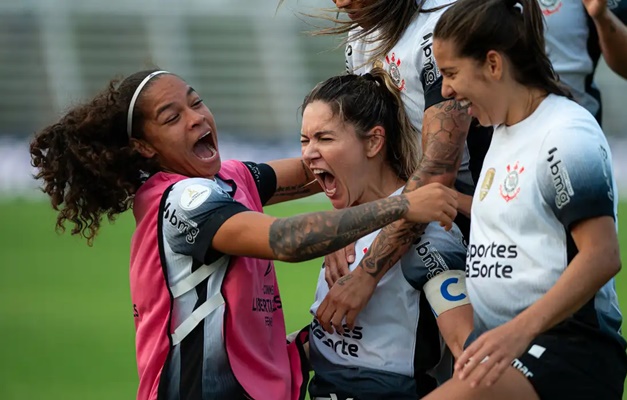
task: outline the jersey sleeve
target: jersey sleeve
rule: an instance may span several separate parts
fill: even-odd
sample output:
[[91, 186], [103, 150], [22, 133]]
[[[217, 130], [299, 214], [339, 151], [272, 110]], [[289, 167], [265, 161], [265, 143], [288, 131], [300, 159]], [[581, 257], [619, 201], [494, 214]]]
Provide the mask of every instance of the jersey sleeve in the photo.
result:
[[277, 183], [277, 179], [275, 171], [270, 165], [263, 163], [258, 164], [253, 162], [246, 162], [242, 163], [248, 168], [252, 176], [259, 194], [262, 206], [265, 205], [276, 192]]
[[213, 238], [224, 222], [234, 215], [250, 209], [237, 202], [228, 194], [214, 180], [199, 178], [191, 178], [175, 183], [166, 194], [161, 214], [164, 239], [173, 251], [180, 254], [188, 255], [201, 262], [206, 263], [217, 253], [211, 246]]
[[345, 48], [345, 68], [346, 74], [353, 74], [354, 72], [353, 48], [353, 46], [351, 43], [348, 43]]
[[457, 227], [448, 232], [438, 225], [431, 223], [418, 242], [411, 247], [401, 260], [401, 267], [406, 280], [417, 290], [423, 290], [423, 286], [430, 280], [444, 271], [455, 270], [465, 271], [466, 245], [465, 247], [463, 236]]
[[559, 221], [569, 230], [576, 221], [602, 216], [610, 216], [615, 218], [615, 184], [612, 169], [610, 150], [600, 128], [591, 122], [552, 130], [548, 135], [542, 145], [537, 167], [537, 178], [541, 195]]
[[419, 73], [420, 79], [424, 93], [425, 101], [425, 111], [432, 106], [447, 100], [442, 95], [442, 79], [441, 74], [437, 66], [435, 58], [433, 54], [433, 32], [438, 19], [435, 15], [428, 19], [422, 29], [419, 41], [418, 58], [417, 66], [420, 70]]

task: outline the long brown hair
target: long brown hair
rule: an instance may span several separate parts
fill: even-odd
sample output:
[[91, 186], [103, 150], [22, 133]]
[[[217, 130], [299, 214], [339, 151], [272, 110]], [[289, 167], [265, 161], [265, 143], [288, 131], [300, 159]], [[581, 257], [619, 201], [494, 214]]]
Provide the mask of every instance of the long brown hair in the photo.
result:
[[305, 97], [301, 108], [303, 112], [307, 105], [315, 101], [321, 101], [329, 105], [334, 115], [338, 115], [343, 121], [352, 125], [360, 138], [366, 138], [367, 133], [376, 126], [382, 126], [385, 130], [386, 160], [401, 179], [407, 180], [417, 168], [420, 157], [420, 149], [417, 138], [417, 133], [410, 121], [402, 104], [399, 90], [387, 72], [380, 68], [373, 68], [372, 72], [362, 75], [353, 74], [334, 76], [320, 83]]
[[460, 0], [443, 13], [436, 25], [433, 38], [444, 40], [452, 40], [460, 57], [469, 57], [483, 63], [489, 50], [494, 50], [502, 53], [512, 62], [515, 80], [524, 85], [545, 90], [549, 93], [571, 97], [570, 92], [561, 84], [545, 51], [544, 22], [541, 10], [536, 0]]
[[[316, 35], [342, 35], [360, 27], [366, 27], [354, 35], [348, 35], [341, 45], [345, 45], [347, 42], [359, 39], [367, 40], [378, 45], [367, 55], [370, 60], [376, 59], [388, 53], [400, 39], [416, 16], [422, 12], [432, 12], [443, 8], [439, 7], [431, 9], [422, 9], [426, 0], [372, 0], [372, 2], [361, 9], [361, 16], [355, 20], [349, 21], [339, 18], [339, 11], [335, 8], [324, 8], [319, 15], [305, 14], [308, 16], [332, 22], [335, 26], [316, 29], [310, 33]], [[372, 33], [377, 31], [376, 37], [372, 39], [366, 38]], [[280, 0], [279, 5], [285, 1]]]
[[[127, 115], [132, 96], [142, 80], [155, 70], [137, 72], [122, 81], [112, 80], [106, 89], [87, 102], [71, 109], [60, 120], [37, 133], [30, 144], [31, 163], [38, 171], [34, 177], [43, 181], [42, 191], [50, 196], [52, 207], [59, 212], [56, 224], [57, 230], [64, 231], [67, 220], [74, 225], [70, 233], [84, 236], [91, 245], [105, 214], [111, 222], [119, 214], [131, 208], [134, 195], [147, 176], [158, 171], [159, 167], [156, 161], [142, 157], [131, 145], [127, 133]], [[141, 95], [133, 113], [133, 136], [139, 138], [143, 137], [142, 129], [144, 118], [141, 112]], [[148, 85], [159, 78], [155, 76]]]

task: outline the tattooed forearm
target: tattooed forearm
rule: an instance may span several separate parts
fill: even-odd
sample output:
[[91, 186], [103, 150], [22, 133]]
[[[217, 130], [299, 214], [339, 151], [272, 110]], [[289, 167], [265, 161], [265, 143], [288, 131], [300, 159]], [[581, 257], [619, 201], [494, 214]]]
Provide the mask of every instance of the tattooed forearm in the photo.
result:
[[297, 195], [312, 194], [316, 193], [316, 190], [309, 185], [296, 185], [292, 186], [288, 186], [278, 187], [275, 192], [273, 196], [282, 197], [289, 197]]
[[[412, 191], [426, 184], [436, 180], [449, 186], [453, 185], [462, 158], [467, 134], [471, 119], [464, 107], [454, 100], [449, 100], [433, 106], [426, 110], [423, 122], [422, 140], [423, 144], [423, 156], [416, 171], [407, 183], [404, 192]], [[409, 248], [412, 243], [426, 230], [426, 224], [415, 224], [404, 221], [399, 221], [384, 228], [373, 243], [359, 265], [367, 272], [375, 277], [380, 277], [394, 265]]]
[[462, 158], [467, 134], [471, 119], [464, 108], [457, 101], [449, 100], [430, 107], [425, 113], [423, 124], [423, 155], [418, 168], [409, 181], [405, 189], [408, 192], [429, 182], [435, 177], [439, 177], [439, 181], [449, 185], [453, 183]]
[[399, 221], [385, 227], [378, 236], [377, 236], [359, 265], [367, 272], [371, 275], [376, 278], [388, 271], [407, 251], [413, 242], [423, 233], [426, 228], [427, 224], [414, 224], [403, 221]]
[[394, 196], [388, 198], [338, 211], [330, 211], [313, 213], [275, 220], [270, 227], [270, 246], [276, 259], [285, 261], [296, 262], [318, 257], [331, 253], [384, 226], [401, 218], [409, 210], [409, 203], [405, 196]]
[[304, 197], [321, 191], [320, 187], [317, 183], [313, 174], [305, 164], [303, 160], [300, 160], [301, 169], [294, 171], [294, 178], [285, 180], [279, 184], [274, 193], [273, 197], [274, 199], [281, 198], [282, 200], [288, 200], [292, 198]]

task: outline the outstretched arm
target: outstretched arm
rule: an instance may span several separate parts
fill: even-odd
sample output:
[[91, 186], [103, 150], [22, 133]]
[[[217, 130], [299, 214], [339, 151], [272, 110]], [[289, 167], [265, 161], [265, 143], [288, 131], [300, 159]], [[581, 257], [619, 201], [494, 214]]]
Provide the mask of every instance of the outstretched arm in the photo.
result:
[[594, 23], [599, 37], [599, 43], [605, 60], [608, 65], [614, 72], [627, 79], [627, 27], [607, 6], [607, 0], [582, 0], [587, 11]]
[[[441, 185], [432, 185], [412, 194], [390, 197], [343, 210], [318, 212], [277, 219], [260, 213], [245, 211], [232, 215], [218, 228], [210, 243], [211, 249], [227, 254], [295, 262], [316, 258], [341, 248], [363, 236], [403, 217], [415, 221], [421, 222], [439, 220], [443, 225], [450, 226], [456, 214], [456, 192]], [[425, 209], [424, 204], [430, 206]]]
[[[403, 221], [399, 221], [384, 228], [379, 234], [357, 268], [352, 272], [337, 281], [319, 307], [317, 317], [327, 332], [333, 332], [332, 326], [341, 332], [344, 316], [348, 326], [352, 326], [357, 314], [366, 304], [380, 279], [401, 257], [409, 248], [412, 242], [424, 231], [426, 224], [417, 225]], [[418, 168], [406, 185], [405, 192], [409, 192], [429, 183], [439, 182], [447, 186], [453, 185], [459, 167], [470, 122], [470, 117], [464, 108], [454, 100], [446, 100], [428, 108], [424, 113], [422, 135], [423, 155]]]

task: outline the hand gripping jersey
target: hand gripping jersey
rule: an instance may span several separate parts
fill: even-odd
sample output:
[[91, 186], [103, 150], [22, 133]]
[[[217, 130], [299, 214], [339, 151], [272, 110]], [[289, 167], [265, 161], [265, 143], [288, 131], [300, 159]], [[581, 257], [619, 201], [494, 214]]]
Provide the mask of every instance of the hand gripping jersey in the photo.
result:
[[[549, 95], [530, 117], [512, 126], [496, 126], [491, 146], [485, 159], [479, 186], [474, 196], [471, 215], [472, 224], [466, 270], [468, 291], [475, 314], [475, 329], [479, 334], [509, 321], [544, 295], [556, 282], [577, 253], [570, 231], [573, 224], [581, 220], [601, 216], [612, 216], [616, 221], [617, 201], [616, 184], [613, 177], [610, 149], [601, 129], [591, 114], [574, 102], [560, 96]], [[613, 279], [590, 301], [571, 317], [570, 321], [602, 332], [624, 344], [620, 331], [622, 317], [619, 309]]]
[[[432, 310], [423, 293], [423, 289], [433, 280], [448, 273], [452, 275], [448, 283], [437, 285], [452, 296], [451, 301], [467, 303], [466, 295], [460, 293], [458, 285], [462, 279], [466, 250], [461, 232], [455, 227], [448, 233], [436, 223], [429, 225], [419, 241], [383, 276], [367, 305], [358, 315], [354, 329], [350, 331], [346, 326], [344, 334], [325, 332], [316, 319], [312, 322], [310, 334], [310, 360], [315, 373], [309, 388], [311, 397], [330, 398], [332, 393], [340, 398], [379, 399], [415, 399], [422, 390], [418, 386], [425, 383], [425, 375], [439, 363], [443, 356], [441, 340]], [[350, 265], [351, 271], [355, 269], [379, 232], [376, 231], [356, 241], [356, 261]], [[319, 276], [314, 303], [310, 310], [314, 314], [329, 291], [322, 268]], [[451, 377], [452, 365], [449, 358], [441, 366], [445, 376], [437, 375], [442, 381]]]
[[[421, 133], [424, 113], [425, 109], [444, 100], [441, 94], [441, 76], [433, 55], [433, 31], [438, 20], [447, 8], [446, 6], [453, 4], [455, 0], [427, 0], [421, 9], [428, 10], [420, 12], [407, 28], [403, 35], [387, 54], [375, 60], [371, 60], [373, 54], [372, 50], [378, 46], [379, 42], [371, 42], [378, 36], [376, 31], [362, 39], [350, 41], [350, 37], [358, 34], [361, 28], [349, 32], [349, 42], [346, 48], [346, 68], [348, 73], [363, 74], [370, 71], [375, 65], [388, 71], [393, 80], [400, 90], [407, 114], [416, 130]], [[458, 175], [458, 180], [470, 188], [475, 187], [469, 169], [469, 162], [470, 156], [466, 145]], [[461, 190], [471, 195], [473, 191]], [[435, 8], [437, 11], [427, 11]]]
[[[601, 98], [600, 93], [593, 81], [593, 76], [601, 55], [600, 41], [594, 24], [581, 1], [555, 0], [538, 0], [544, 15], [546, 26], [545, 34], [547, 53], [561, 81], [569, 86], [576, 101], [601, 121]], [[623, 23], [627, 23], [627, 0], [608, 0], [608, 7]]]
[[256, 181], [259, 175], [259, 167], [235, 161], [226, 161], [215, 179], [192, 178], [168, 173], [157, 173], [145, 182], [136, 195], [134, 209], [137, 227], [132, 239], [130, 279], [135, 315], [137, 359], [140, 382], [137, 398], [142, 400], [155, 399], [242, 399], [246, 395], [255, 399], [299, 399], [303, 382], [297, 348], [286, 346], [284, 318], [273, 263], [266, 260], [224, 255], [211, 249], [210, 245], [214, 235], [224, 221], [236, 213], [249, 210], [262, 212], [262, 203]]

